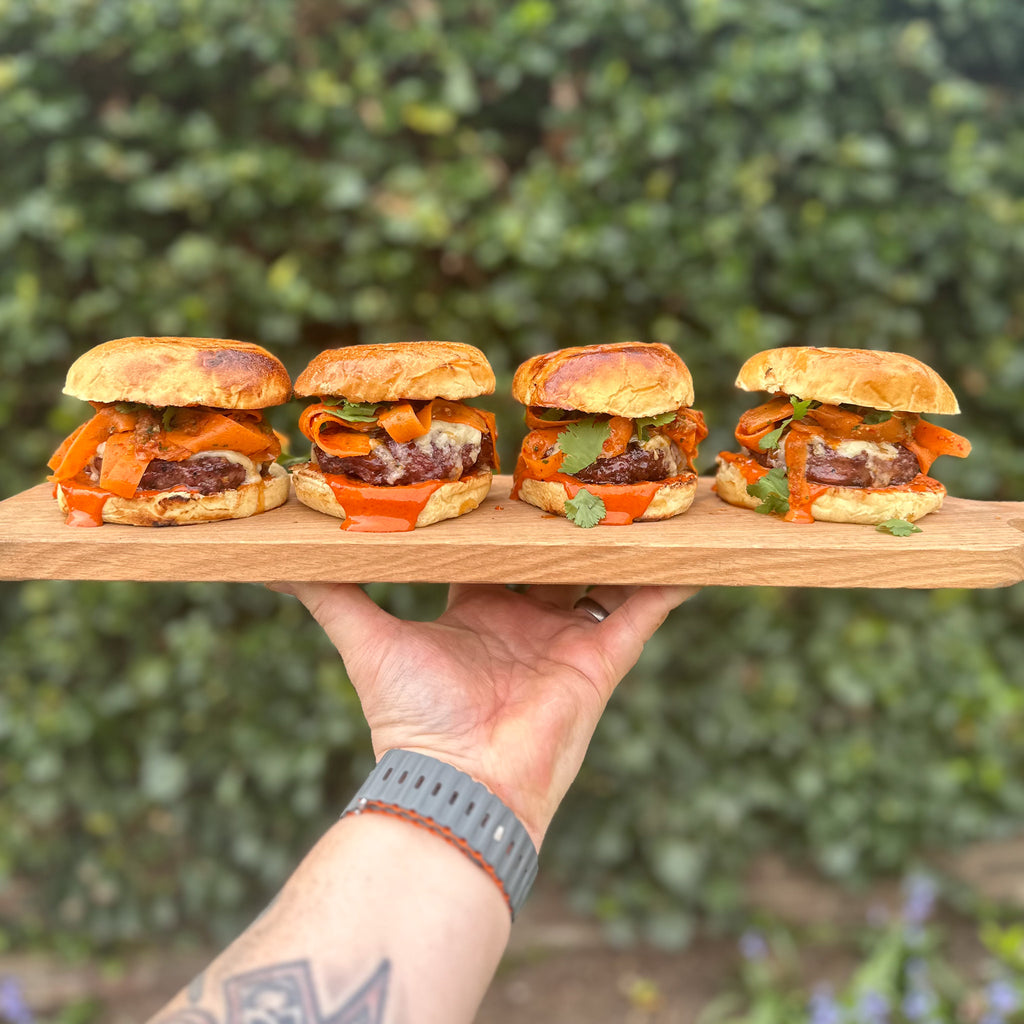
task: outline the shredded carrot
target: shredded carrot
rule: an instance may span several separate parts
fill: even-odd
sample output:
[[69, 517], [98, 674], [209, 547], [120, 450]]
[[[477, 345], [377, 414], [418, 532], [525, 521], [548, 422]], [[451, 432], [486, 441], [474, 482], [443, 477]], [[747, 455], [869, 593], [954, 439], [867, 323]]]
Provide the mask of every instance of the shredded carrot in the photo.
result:
[[708, 430], [701, 410], [683, 407], [676, 411], [675, 419], [664, 425], [652, 428], [652, 432], [664, 434], [678, 446], [686, 458], [690, 471], [695, 471], [695, 460], [698, 454], [699, 445], [708, 435]]
[[[374, 421], [352, 422], [338, 418], [335, 407], [320, 403], [311, 404], [301, 414], [298, 425], [302, 433], [326, 452], [337, 457], [347, 457], [369, 454], [372, 447], [367, 434], [381, 427], [397, 442], [404, 443], [427, 434], [434, 419], [465, 424], [490, 435], [495, 446], [497, 439], [496, 421], [493, 413], [456, 402], [435, 398], [417, 411], [409, 402], [392, 404], [378, 415]], [[497, 452], [495, 447], [495, 468], [497, 468]]]
[[120, 412], [115, 405], [95, 405], [96, 413], [61, 444], [48, 462], [54, 481], [66, 482], [76, 478], [96, 455], [98, 447], [105, 443], [102, 461], [100, 487], [120, 496], [131, 497], [151, 460], [181, 461], [201, 451], [236, 451], [256, 461], [271, 461], [280, 454], [281, 445], [275, 433], [264, 421], [260, 410], [222, 411], [200, 407], [170, 410], [170, 429], [163, 430], [164, 411], [145, 405]]
[[134, 433], [125, 431], [113, 434], [106, 439], [99, 483], [101, 488], [128, 499], [133, 496], [150, 461], [146, 455], [139, 452], [134, 443]]
[[634, 422], [630, 419], [613, 415], [608, 421], [609, 436], [603, 444], [601, 454], [605, 457], [612, 457], [620, 455], [625, 451], [634, 432]]
[[393, 405], [378, 415], [377, 419], [379, 424], [393, 440], [399, 443], [406, 443], [426, 434], [431, 426], [433, 402], [427, 404], [417, 412], [409, 402], [401, 402]]

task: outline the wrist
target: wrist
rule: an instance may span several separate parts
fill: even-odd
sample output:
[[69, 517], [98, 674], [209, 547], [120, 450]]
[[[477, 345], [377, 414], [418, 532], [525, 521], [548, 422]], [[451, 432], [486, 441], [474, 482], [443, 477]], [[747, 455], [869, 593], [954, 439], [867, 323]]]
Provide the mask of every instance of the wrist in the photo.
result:
[[528, 893], [537, 871], [537, 850], [528, 831], [512, 809], [485, 785], [450, 763], [431, 754], [405, 749], [390, 749], [383, 755], [342, 815], [379, 814], [395, 817], [441, 837], [487, 874], [499, 888], [514, 918]]
[[512, 766], [506, 757], [493, 764], [490, 756], [480, 756], [476, 750], [466, 752], [452, 748], [408, 742], [374, 744], [374, 752], [378, 762], [391, 750], [401, 749], [433, 758], [450, 765], [484, 786], [510, 809], [526, 830], [538, 854], [548, 829], [560, 802], [560, 796], [551, 795], [556, 786], [534, 768], [525, 771], [521, 766]]

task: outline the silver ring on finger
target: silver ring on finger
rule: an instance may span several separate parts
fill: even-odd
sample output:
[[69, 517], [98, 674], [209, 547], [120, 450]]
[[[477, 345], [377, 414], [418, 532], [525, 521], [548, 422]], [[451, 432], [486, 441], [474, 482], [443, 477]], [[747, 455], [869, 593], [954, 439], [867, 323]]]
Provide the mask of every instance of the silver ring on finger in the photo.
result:
[[584, 596], [575, 602], [574, 606], [574, 610], [584, 611], [591, 616], [595, 621], [600, 622], [607, 618], [610, 612], [592, 598], [588, 596]]

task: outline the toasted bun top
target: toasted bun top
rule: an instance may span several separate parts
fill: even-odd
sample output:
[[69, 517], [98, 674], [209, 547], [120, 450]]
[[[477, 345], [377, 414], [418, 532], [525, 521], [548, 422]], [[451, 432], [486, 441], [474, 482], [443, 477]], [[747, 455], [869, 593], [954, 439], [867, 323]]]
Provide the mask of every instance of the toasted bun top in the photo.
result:
[[684, 362], [667, 345], [630, 341], [568, 348], [532, 357], [517, 368], [513, 381], [513, 395], [521, 404], [635, 418], [655, 415], [693, 404], [694, 396], [692, 377]]
[[291, 381], [283, 363], [257, 344], [224, 339], [164, 337], [127, 337], [100, 344], [79, 356], [69, 368], [64, 393], [87, 401], [102, 402], [136, 402], [154, 406], [209, 406], [222, 409], [259, 409], [284, 403], [291, 398]]
[[353, 402], [375, 402], [440, 398], [455, 401], [492, 393], [495, 387], [494, 373], [482, 351], [468, 344], [443, 341], [418, 341], [401, 343], [354, 345], [320, 352], [294, 382], [297, 396], [328, 396], [343, 397]]
[[753, 356], [742, 365], [735, 384], [744, 390], [777, 392], [830, 404], [850, 404], [883, 410], [941, 414], [954, 414], [960, 411], [956, 396], [939, 374], [918, 360], [903, 353], [847, 348], [813, 347], [791, 347], [763, 351]]

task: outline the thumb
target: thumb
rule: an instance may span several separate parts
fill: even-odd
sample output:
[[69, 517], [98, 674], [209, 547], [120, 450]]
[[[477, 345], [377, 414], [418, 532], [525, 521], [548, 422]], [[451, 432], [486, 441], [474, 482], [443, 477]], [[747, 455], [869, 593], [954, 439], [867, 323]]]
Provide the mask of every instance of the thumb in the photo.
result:
[[268, 589], [294, 596], [305, 606], [324, 630], [345, 661], [356, 658], [370, 639], [379, 637], [386, 624], [393, 622], [392, 616], [380, 608], [357, 584], [341, 583], [280, 581], [267, 584]]

